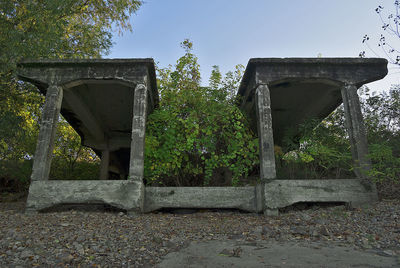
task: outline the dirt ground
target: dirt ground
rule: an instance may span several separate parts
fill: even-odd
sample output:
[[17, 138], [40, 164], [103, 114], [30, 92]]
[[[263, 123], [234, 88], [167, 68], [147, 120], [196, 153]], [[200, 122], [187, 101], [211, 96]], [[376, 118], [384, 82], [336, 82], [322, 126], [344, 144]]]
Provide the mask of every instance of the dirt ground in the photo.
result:
[[355, 267], [400, 267], [400, 200], [384, 200], [369, 207], [351, 210], [342, 205], [334, 204], [299, 204], [281, 211], [279, 216], [272, 217], [232, 210], [179, 210], [161, 211], [130, 217], [124, 213], [102, 206], [89, 209], [67, 208], [35, 215], [25, 215], [23, 202], [0, 202], [0, 267], [150, 267]]

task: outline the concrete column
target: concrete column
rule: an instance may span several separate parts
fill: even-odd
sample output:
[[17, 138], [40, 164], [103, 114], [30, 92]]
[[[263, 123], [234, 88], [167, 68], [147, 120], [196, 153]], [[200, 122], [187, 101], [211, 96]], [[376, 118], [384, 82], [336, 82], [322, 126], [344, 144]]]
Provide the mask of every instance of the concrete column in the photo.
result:
[[102, 180], [107, 180], [108, 178], [109, 165], [110, 155], [110, 151], [108, 150], [103, 150], [102, 153], [101, 157], [100, 170], [100, 175], [99, 179]]
[[351, 148], [352, 155], [355, 166], [355, 173], [358, 178], [367, 178], [366, 172], [370, 169], [371, 165], [370, 161], [367, 157], [368, 151], [368, 147], [365, 128], [358, 95], [356, 86], [351, 84], [345, 84], [341, 90], [345, 113], [345, 122], [349, 137]]
[[63, 91], [62, 87], [55, 85], [50, 85], [47, 90], [45, 99], [45, 103], [43, 108], [42, 115], [38, 140], [35, 153], [31, 178], [32, 181], [43, 180], [48, 180], [49, 176], [53, 152], [55, 135], [62, 102], [63, 95]]
[[147, 98], [148, 94], [146, 86], [142, 84], [138, 84], [135, 89], [134, 94], [133, 116], [132, 129], [132, 134], [130, 158], [129, 175], [128, 179], [133, 181], [136, 183], [137, 193], [136, 191], [137, 199], [137, 208], [132, 210], [128, 211], [128, 214], [133, 215], [139, 212], [143, 211], [144, 203], [144, 186], [143, 182], [144, 166], [144, 156], [145, 134], [145, 128], [147, 112]]
[[268, 187], [268, 181], [272, 180], [276, 178], [276, 171], [274, 149], [272, 122], [271, 108], [270, 91], [267, 85], [260, 84], [255, 91], [255, 99], [258, 135], [259, 141], [260, 176], [261, 180], [261, 192], [259, 193], [262, 205], [262, 209], [265, 216], [275, 216], [279, 214], [278, 208], [273, 209], [265, 206], [265, 187]]
[[269, 180], [276, 178], [276, 171], [274, 149], [273, 133], [272, 124], [271, 108], [270, 93], [269, 89], [267, 85], [259, 85], [256, 90], [255, 95], [255, 100], [259, 143], [260, 171], [261, 182], [266, 182]]

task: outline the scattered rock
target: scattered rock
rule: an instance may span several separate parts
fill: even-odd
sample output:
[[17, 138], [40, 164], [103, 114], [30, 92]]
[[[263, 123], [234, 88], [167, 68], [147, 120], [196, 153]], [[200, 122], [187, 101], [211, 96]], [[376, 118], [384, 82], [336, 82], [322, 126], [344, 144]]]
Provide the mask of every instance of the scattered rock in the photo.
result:
[[53, 267], [72, 266], [88, 267], [93, 266], [110, 267], [115, 266], [134, 267], [155, 266], [165, 254], [179, 249], [197, 241], [232, 239], [236, 240], [236, 248], [227, 248], [226, 255], [240, 257], [242, 248], [249, 246], [257, 248], [259, 240], [275, 240], [285, 243], [289, 241], [310, 244], [310, 239], [315, 246], [351, 245], [355, 248], [373, 248], [374, 252], [385, 256], [398, 257], [400, 250], [400, 231], [399, 221], [400, 201], [384, 201], [365, 209], [349, 211], [345, 211], [345, 215], [336, 208], [332, 209], [321, 207], [299, 211], [291, 210], [282, 213], [277, 217], [271, 218], [253, 214], [236, 212], [228, 213], [205, 211], [201, 213], [186, 214], [152, 213], [141, 215], [131, 218], [114, 213], [101, 211], [87, 212], [68, 211], [60, 213], [43, 213], [27, 216], [23, 214], [24, 204], [0, 203], [0, 253], [0, 267], [31, 266]]
[[330, 233], [328, 229], [324, 226], [324, 225], [319, 228], [319, 233], [324, 236], [330, 236]]
[[33, 252], [29, 250], [24, 250], [23, 252], [22, 250], [20, 257], [22, 258], [26, 258], [34, 256]]

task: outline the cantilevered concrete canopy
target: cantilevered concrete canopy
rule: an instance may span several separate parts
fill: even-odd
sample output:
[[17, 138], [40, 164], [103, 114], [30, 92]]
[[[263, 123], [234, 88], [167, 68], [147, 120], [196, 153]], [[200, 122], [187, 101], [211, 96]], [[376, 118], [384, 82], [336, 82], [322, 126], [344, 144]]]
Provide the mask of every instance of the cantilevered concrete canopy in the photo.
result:
[[[122, 208], [132, 212], [142, 211], [144, 202], [144, 186], [143, 182], [145, 130], [147, 114], [153, 110], [158, 102], [154, 63], [152, 59], [97, 59], [93, 60], [56, 60], [26, 61], [18, 64], [18, 76], [23, 80], [33, 83], [46, 96], [41, 119], [39, 135], [33, 164], [29, 194], [26, 207], [26, 211], [35, 211], [64, 202], [68, 203], [72, 202], [93, 203], [102, 202]], [[68, 181], [48, 181], [50, 170], [55, 136], [58, 119], [60, 112], [72, 126], [81, 136], [83, 144], [92, 148], [98, 153], [101, 158], [99, 180], [87, 181], [83, 183], [76, 183]], [[115, 181], [106, 181], [109, 177], [111, 171], [117, 174]]]
[[[352, 204], [363, 204], [377, 200], [376, 187], [369, 182], [366, 172], [370, 165], [367, 155], [367, 144], [357, 90], [361, 85], [384, 77], [387, 72], [385, 59], [315, 58], [291, 59], [250, 59], [238, 93], [244, 98], [241, 106], [253, 120], [258, 132], [260, 152], [260, 183], [254, 187], [144, 187], [143, 178], [145, 127], [147, 114], [153, 110], [158, 101], [153, 59], [44, 61], [26, 62], [19, 64], [19, 77], [36, 85], [46, 96], [41, 122], [37, 148], [35, 154], [26, 212], [36, 212], [58, 204], [71, 203], [107, 203], [133, 214], [166, 207], [213, 208], [235, 208], [268, 214], [277, 214], [279, 208], [298, 202], [344, 202]], [[296, 126], [308, 118], [322, 119], [335, 109], [343, 100], [347, 126], [357, 179], [325, 180], [294, 180], [276, 179], [274, 151], [274, 143], [280, 144], [287, 128]], [[120, 175], [120, 180], [62, 181], [48, 181], [56, 127], [60, 111], [81, 136], [83, 144], [95, 149], [102, 157], [100, 179], [107, 179], [109, 169]]]
[[148, 85], [148, 113], [150, 113], [158, 103], [154, 63], [153, 59], [97, 59], [95, 60], [56, 60], [26, 61], [19, 64], [19, 77], [36, 85], [44, 95], [50, 83], [55, 83], [63, 88], [63, 95], [61, 109], [61, 113], [70, 124], [81, 136], [82, 144], [91, 148], [102, 158], [102, 152], [109, 152], [109, 162], [109, 170], [126, 179], [129, 169], [129, 164], [131, 140], [134, 97], [135, 85], [144, 83]]
[[[261, 194], [264, 198], [262, 206], [266, 214], [273, 213], [286, 202], [290, 203], [328, 200], [338, 202], [363, 203], [377, 200], [376, 186], [368, 179], [368, 172], [370, 165], [366, 135], [357, 90], [361, 85], [383, 78], [387, 73], [387, 59], [344, 58], [258, 58], [250, 59], [240, 86], [238, 93], [242, 98], [241, 107], [252, 119], [253, 127], [257, 129], [259, 139]], [[355, 173], [358, 179], [354, 180], [325, 180], [315, 181], [304, 178], [300, 180], [277, 180], [274, 150], [274, 145], [281, 145], [289, 128], [296, 133], [299, 125], [308, 119], [323, 119], [343, 102], [346, 120], [346, 126], [350, 141]], [[331, 188], [338, 183], [349, 190], [346, 197], [342, 194], [346, 191]]]
[[341, 90], [344, 84], [351, 84], [358, 88], [364, 84], [381, 79], [387, 74], [387, 60], [378, 58], [261, 58], [250, 59], [245, 72], [238, 92], [243, 98], [241, 106], [247, 113], [255, 115], [255, 90], [259, 84], [267, 84], [270, 92], [273, 135], [275, 144], [282, 145], [282, 139], [288, 129], [295, 128], [307, 119], [323, 119], [338, 107], [342, 102]]

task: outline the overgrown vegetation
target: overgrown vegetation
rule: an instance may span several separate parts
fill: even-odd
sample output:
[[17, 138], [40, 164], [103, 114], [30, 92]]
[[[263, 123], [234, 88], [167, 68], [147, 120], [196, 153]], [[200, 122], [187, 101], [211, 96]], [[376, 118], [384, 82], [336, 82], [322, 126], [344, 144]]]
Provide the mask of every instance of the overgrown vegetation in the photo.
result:
[[[141, 5], [141, 1], [137, 0], [89, 0], [85, 1], [69, 0], [62, 1], [50, 0], [9, 0], [0, 2], [0, 176], [0, 187], [18, 190], [24, 189], [29, 181], [32, 165], [31, 161], [36, 145], [41, 109], [44, 99], [32, 85], [17, 80], [15, 75], [16, 63], [22, 59], [61, 58], [96, 58], [107, 54], [112, 44], [112, 30], [116, 28], [122, 31], [131, 29], [129, 19]], [[93, 179], [97, 177], [92, 170], [96, 169], [96, 165], [92, 150], [80, 145], [79, 137], [61, 117], [59, 126], [51, 177], [55, 178], [76, 179], [87, 177]]]
[[235, 103], [237, 88], [242, 75], [243, 66], [237, 66], [234, 72], [229, 72], [223, 78], [217, 66], [214, 66], [209, 83], [209, 87], [200, 86], [201, 77], [196, 56], [192, 52], [192, 44], [188, 39], [181, 43], [186, 53], [179, 59], [174, 67], [170, 66], [164, 69], [158, 69], [158, 87], [161, 96], [160, 107], [149, 117], [146, 131], [145, 172], [148, 183], [155, 185], [193, 186], [198, 185], [238, 185], [241, 178], [246, 178], [258, 162], [257, 139], [250, 129], [245, 117]]
[[[177, 61], [176, 65], [158, 69], [158, 87], [160, 94], [160, 106], [148, 117], [145, 156], [145, 177], [149, 185], [204, 186], [242, 185], [252, 183], [247, 177], [258, 177], [258, 140], [250, 128], [246, 118], [236, 104], [236, 94], [244, 66], [238, 66], [232, 71], [223, 76], [216, 65], [213, 70], [207, 87], [201, 85], [200, 68], [189, 39], [181, 44], [186, 53]], [[140, 7], [141, 1], [130, 0], [48, 1], [21, 0], [0, 2], [0, 132], [0, 188], [21, 191], [28, 185], [39, 127], [41, 108], [44, 99], [33, 86], [19, 81], [15, 78], [16, 61], [25, 58], [92, 58], [107, 54], [111, 44], [111, 26], [115, 24], [121, 30], [130, 29], [128, 18]], [[344, 126], [344, 110], [340, 107], [322, 122], [310, 119], [300, 127], [301, 133], [294, 138], [289, 133], [282, 148], [275, 147], [278, 178], [344, 178], [353, 177], [350, 148]], [[362, 92], [362, 104], [370, 147], [370, 158], [373, 165], [369, 175], [376, 181], [400, 181], [400, 87], [394, 87], [386, 93], [372, 94], [365, 87]], [[50, 177], [54, 179], [98, 179], [98, 160], [93, 151], [81, 145], [79, 135], [60, 117]]]
[[[320, 123], [314, 120], [307, 121], [300, 128], [300, 141], [288, 135], [285, 140], [285, 145], [283, 149], [276, 152], [276, 156], [278, 168], [278, 177], [285, 178], [344, 178], [354, 176], [352, 170], [352, 162], [350, 147], [344, 125], [344, 113], [342, 105], [337, 110]], [[386, 92], [378, 93], [370, 93], [367, 87], [362, 88], [360, 92], [363, 113], [369, 144], [369, 157], [373, 166], [368, 175], [377, 182], [388, 180], [399, 182], [400, 176], [400, 87], [396, 86]]]

